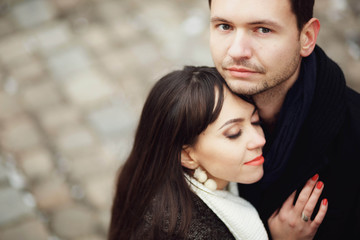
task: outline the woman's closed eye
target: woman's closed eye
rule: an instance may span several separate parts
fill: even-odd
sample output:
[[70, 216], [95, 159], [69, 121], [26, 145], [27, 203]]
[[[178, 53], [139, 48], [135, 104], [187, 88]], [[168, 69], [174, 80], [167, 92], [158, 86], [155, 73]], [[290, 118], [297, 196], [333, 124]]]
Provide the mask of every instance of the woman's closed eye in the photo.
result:
[[231, 133], [225, 134], [226, 137], [230, 139], [234, 139], [238, 138], [241, 134], [241, 130], [238, 131], [234, 133]]

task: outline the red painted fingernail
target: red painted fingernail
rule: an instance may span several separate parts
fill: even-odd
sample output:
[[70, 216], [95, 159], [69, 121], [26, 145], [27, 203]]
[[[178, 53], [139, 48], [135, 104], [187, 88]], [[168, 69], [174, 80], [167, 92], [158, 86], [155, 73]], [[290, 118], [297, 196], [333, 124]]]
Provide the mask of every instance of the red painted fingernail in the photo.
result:
[[319, 175], [317, 174], [316, 174], [311, 178], [314, 182], [315, 181], [318, 179]]
[[320, 189], [322, 188], [323, 184], [322, 180], [321, 182], [320, 180], [316, 185], [317, 188]]
[[322, 200], [322, 204], [326, 206], [328, 202], [328, 200], [326, 198]]

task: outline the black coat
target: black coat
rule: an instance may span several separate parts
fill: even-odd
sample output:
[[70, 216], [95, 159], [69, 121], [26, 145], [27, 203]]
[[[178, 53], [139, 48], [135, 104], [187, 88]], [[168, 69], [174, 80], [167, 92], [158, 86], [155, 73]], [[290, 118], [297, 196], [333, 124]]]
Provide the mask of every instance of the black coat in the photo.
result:
[[325, 187], [320, 199], [327, 198], [329, 206], [327, 214], [314, 239], [360, 239], [360, 157], [358, 153], [360, 146], [360, 95], [346, 86], [341, 70], [334, 62], [330, 60], [320, 48], [316, 46], [315, 50], [317, 66], [316, 67], [317, 73], [315, 91], [311, 106], [298, 135], [285, 169], [279, 178], [258, 195], [258, 202], [251, 198], [248, 192], [254, 192], [254, 186], [240, 186], [241, 196], [253, 202], [265, 224], [272, 213], [279, 208], [289, 195], [297, 188], [299, 193], [306, 181], [316, 173], [320, 174], [320, 180], [324, 182]]

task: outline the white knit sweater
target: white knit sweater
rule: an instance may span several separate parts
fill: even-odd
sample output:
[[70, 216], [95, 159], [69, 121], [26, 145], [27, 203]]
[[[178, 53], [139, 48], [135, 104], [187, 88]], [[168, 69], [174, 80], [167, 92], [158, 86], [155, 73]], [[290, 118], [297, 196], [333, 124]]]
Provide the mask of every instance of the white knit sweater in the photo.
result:
[[265, 228], [255, 208], [246, 200], [238, 196], [236, 183], [230, 183], [229, 187], [229, 191], [221, 190], [211, 191], [192, 177], [185, 175], [191, 188], [197, 195], [225, 224], [236, 239], [247, 240], [267, 240], [268, 238]]

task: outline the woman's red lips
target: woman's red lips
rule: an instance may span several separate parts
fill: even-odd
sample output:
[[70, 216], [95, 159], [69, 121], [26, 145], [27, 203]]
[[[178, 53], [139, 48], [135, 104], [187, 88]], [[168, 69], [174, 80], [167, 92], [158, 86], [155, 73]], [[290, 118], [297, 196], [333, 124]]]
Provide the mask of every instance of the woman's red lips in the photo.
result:
[[264, 157], [261, 155], [257, 157], [252, 160], [245, 163], [244, 164], [244, 165], [248, 165], [255, 166], [262, 165], [264, 162]]

